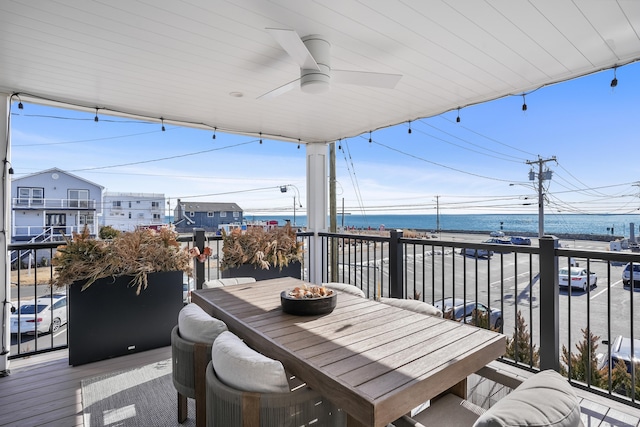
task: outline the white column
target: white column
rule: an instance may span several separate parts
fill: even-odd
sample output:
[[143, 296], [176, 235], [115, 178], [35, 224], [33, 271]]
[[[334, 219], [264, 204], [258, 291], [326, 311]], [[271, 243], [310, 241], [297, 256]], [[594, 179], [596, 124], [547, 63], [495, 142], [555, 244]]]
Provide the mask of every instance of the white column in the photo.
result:
[[10, 300], [11, 296], [10, 281], [10, 262], [8, 250], [8, 240], [10, 236], [9, 228], [10, 198], [11, 187], [10, 178], [6, 161], [10, 161], [9, 124], [9, 115], [10, 95], [0, 93], [0, 162], [0, 166], [2, 173], [2, 182], [0, 186], [0, 201], [2, 207], [0, 213], [0, 277], [4, 278], [0, 282], [0, 303], [2, 307], [2, 328], [1, 332], [2, 340], [0, 352], [0, 376], [6, 376], [9, 372], [10, 328]]
[[307, 223], [308, 231], [314, 232], [314, 237], [310, 240], [309, 255], [309, 281], [319, 285], [322, 281], [322, 249], [321, 240], [317, 233], [327, 231], [328, 200], [328, 168], [327, 164], [328, 158], [328, 144], [324, 143], [311, 143], [306, 145], [307, 165], [307, 179], [306, 188], [307, 210]]

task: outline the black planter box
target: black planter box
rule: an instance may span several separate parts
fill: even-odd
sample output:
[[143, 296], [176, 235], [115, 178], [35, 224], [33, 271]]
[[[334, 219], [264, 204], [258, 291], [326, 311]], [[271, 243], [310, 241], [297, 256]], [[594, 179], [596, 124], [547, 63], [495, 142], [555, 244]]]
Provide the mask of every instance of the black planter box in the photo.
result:
[[285, 277], [293, 277], [301, 280], [301, 262], [293, 262], [281, 269], [277, 268], [271, 268], [267, 270], [259, 268], [253, 265], [246, 264], [238, 267], [228, 268], [221, 271], [222, 278], [249, 277], [253, 277], [257, 280], [264, 280]]
[[171, 345], [171, 330], [177, 323], [178, 314], [183, 306], [183, 272], [179, 271], [152, 273], [148, 275], [148, 287], [136, 295], [136, 287], [131, 285], [132, 276], [101, 279], [93, 283], [85, 290], [81, 292], [82, 282], [77, 282], [71, 285], [68, 292], [69, 304], [69, 364], [74, 366], [156, 348]]

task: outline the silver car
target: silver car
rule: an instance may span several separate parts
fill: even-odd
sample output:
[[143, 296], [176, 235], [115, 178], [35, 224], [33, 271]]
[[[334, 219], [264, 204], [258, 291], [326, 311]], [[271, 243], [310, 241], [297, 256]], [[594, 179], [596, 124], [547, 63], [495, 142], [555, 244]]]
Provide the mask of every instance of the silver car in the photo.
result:
[[503, 319], [501, 310], [496, 308], [489, 308], [484, 304], [479, 302], [457, 298], [446, 298], [443, 300], [438, 300], [434, 302], [434, 306], [439, 309], [444, 313], [450, 310], [453, 310], [452, 319], [466, 323], [473, 323], [473, 311], [477, 310], [481, 315], [489, 313], [490, 325], [492, 329], [502, 331], [503, 323]]
[[633, 286], [636, 287], [636, 283], [640, 283], [640, 263], [633, 263], [633, 278], [632, 280], [631, 275], [632, 264], [628, 263], [624, 268], [622, 274], [622, 280], [624, 286], [629, 286], [633, 279]]

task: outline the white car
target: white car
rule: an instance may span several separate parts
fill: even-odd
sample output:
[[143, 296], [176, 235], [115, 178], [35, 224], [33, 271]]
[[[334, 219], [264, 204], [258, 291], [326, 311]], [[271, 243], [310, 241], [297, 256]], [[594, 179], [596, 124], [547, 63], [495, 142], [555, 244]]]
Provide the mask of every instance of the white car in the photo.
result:
[[502, 231], [493, 231], [490, 233], [490, 237], [505, 237], [505, 233]]
[[593, 272], [589, 272], [586, 268], [572, 267], [570, 269], [566, 268], [559, 268], [559, 286], [564, 287], [578, 288], [586, 292], [588, 288], [593, 287], [597, 285], [597, 275]]
[[49, 332], [54, 333], [58, 331], [62, 325], [67, 324], [67, 299], [65, 294], [55, 294], [41, 297], [35, 300], [24, 301], [17, 310], [12, 310], [10, 322], [10, 331], [12, 334], [23, 333], [28, 333], [32, 334]]

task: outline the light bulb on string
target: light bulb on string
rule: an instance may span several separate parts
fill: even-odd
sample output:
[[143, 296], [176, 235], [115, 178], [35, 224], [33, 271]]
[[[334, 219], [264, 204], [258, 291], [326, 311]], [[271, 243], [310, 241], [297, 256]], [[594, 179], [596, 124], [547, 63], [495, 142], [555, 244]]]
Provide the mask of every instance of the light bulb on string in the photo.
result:
[[614, 69], [614, 77], [611, 81], [610, 86], [612, 89], [616, 87], [618, 83], [617, 77], [616, 74], [617, 70], [617, 66], [615, 66]]
[[164, 121], [162, 117], [161, 118], [161, 131], [164, 132], [166, 131], [164, 124]]
[[214, 126], [214, 130], [212, 138], [213, 139], [215, 140], [216, 138], [216, 132], [217, 128], [215, 127]]
[[22, 103], [21, 100], [20, 96], [16, 93], [12, 95], [17, 97], [19, 101], [18, 105], [18, 109], [22, 109], [21, 110], [24, 108]]
[[98, 108], [96, 108], [95, 111], [96, 111], [94, 119], [94, 122], [99, 122], [98, 113]]
[[522, 95], [523, 99], [522, 111], [527, 111], [527, 106], [524, 92]]
[[341, 141], [341, 140], [340, 138], [338, 145], [338, 150], [342, 150]]
[[411, 125], [411, 121], [408, 122], [409, 127], [408, 130], [408, 134], [411, 134], [412, 132]]
[[262, 138], [262, 134], [261, 132], [259, 133], [260, 137], [259, 144], [262, 144], [263, 143]]
[[371, 130], [369, 133], [369, 143], [372, 143]]
[[460, 107], [458, 107], [457, 110], [458, 112], [456, 120], [457, 123], [460, 123], [461, 120], [460, 115]]

